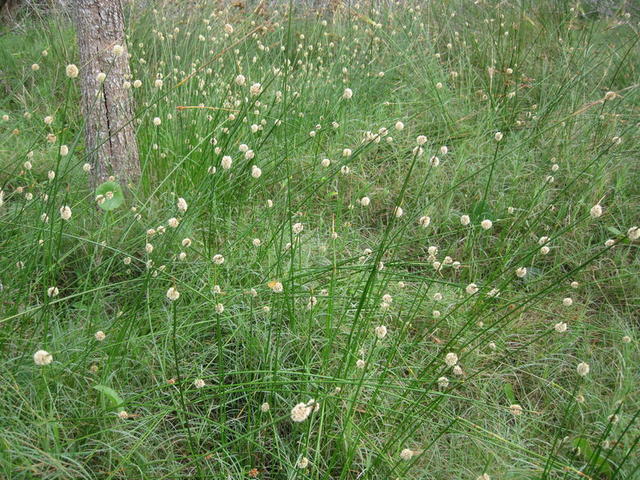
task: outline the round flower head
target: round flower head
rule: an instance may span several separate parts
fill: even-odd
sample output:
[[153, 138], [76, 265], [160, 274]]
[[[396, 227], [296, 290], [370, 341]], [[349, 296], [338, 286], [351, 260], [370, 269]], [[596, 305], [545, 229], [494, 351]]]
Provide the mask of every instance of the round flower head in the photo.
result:
[[79, 72], [78, 67], [74, 64], [70, 64], [66, 66], [66, 75], [70, 78], [75, 78], [78, 76]]
[[424, 228], [425, 228], [429, 226], [431, 222], [431, 218], [428, 216], [422, 216], [418, 221], [419, 225]]
[[455, 366], [458, 362], [458, 358], [457, 354], [453, 352], [450, 352], [446, 354], [445, 358], [445, 362], [447, 366], [451, 367]]
[[67, 221], [71, 218], [72, 214], [71, 208], [70, 207], [65, 205], [60, 208], [59, 213], [60, 211], [60, 216], [63, 220]]
[[366, 364], [365, 360], [361, 359], [358, 359], [356, 362], [356, 366], [358, 369], [362, 369], [364, 368]]
[[403, 216], [404, 212], [401, 206], [396, 206], [394, 210], [394, 214], [396, 218], [401, 218], [399, 217]]
[[565, 297], [562, 302], [564, 306], [568, 307], [572, 306], [573, 302], [573, 299], [570, 297]]
[[305, 421], [309, 416], [312, 410], [312, 407], [303, 402], [297, 404], [292, 408], [291, 413], [291, 417], [292, 421], [299, 423]]
[[404, 123], [401, 121], [397, 121], [395, 125], [395, 129], [399, 131], [402, 131], [404, 128]]
[[235, 79], [235, 83], [240, 86], [244, 85], [246, 81], [246, 79], [244, 75], [240, 74], [238, 75], [237, 75]]
[[378, 338], [381, 339], [385, 338], [385, 337], [387, 334], [387, 327], [383, 325], [381, 325], [375, 328], [375, 333]]
[[265, 413], [269, 411], [270, 409], [270, 405], [268, 402], [264, 402], [260, 407], [261, 412]]
[[166, 295], [169, 300], [173, 301], [177, 300], [180, 296], [180, 294], [176, 288], [174, 287], [170, 287], [167, 292]]
[[159, 117], [155, 117], [153, 120], [153, 124], [156, 126], [162, 125], [161, 124], [162, 122], [160, 118]]
[[343, 93], [343, 99], [351, 99], [353, 96], [353, 91], [349, 88], [345, 88], [344, 92]]
[[598, 218], [602, 215], [603, 211], [603, 207], [599, 204], [595, 204], [590, 210], [590, 216], [593, 218]]
[[295, 223], [292, 227], [292, 232], [296, 235], [300, 234], [303, 230], [304, 229], [304, 225], [301, 223]]
[[500, 142], [503, 138], [503, 136], [502, 132], [499, 132], [499, 131], [495, 133], [494, 138], [496, 142]]
[[304, 469], [308, 467], [309, 463], [309, 461], [307, 457], [302, 457], [297, 463], [297, 467], [301, 469]]
[[447, 377], [443, 376], [441, 377], [439, 377], [437, 381], [438, 385], [441, 389], [446, 389], [449, 385], [449, 380]]
[[104, 332], [102, 331], [97, 331], [95, 334], [95, 338], [96, 340], [101, 342], [105, 340], [106, 336]]
[[589, 374], [590, 368], [590, 367], [588, 363], [582, 362], [577, 365], [577, 372], [580, 376], [584, 377]]
[[326, 158], [321, 161], [321, 166], [325, 168], [329, 167], [331, 163], [331, 160], [327, 158]]
[[48, 352], [44, 350], [39, 350], [33, 354], [33, 359], [36, 365], [40, 366], [44, 366], [48, 365], [52, 363], [53, 359], [52, 355]]
[[482, 228], [486, 230], [491, 229], [493, 224], [491, 220], [487, 219], [483, 220], [482, 219], [481, 226]]
[[555, 331], [559, 333], [563, 333], [567, 331], [567, 324], [564, 322], [559, 322], [554, 325], [554, 327]]
[[370, 205], [370, 198], [366, 196], [365, 196], [361, 198], [359, 203], [360, 203], [361, 206], [366, 207]]
[[522, 278], [526, 276], [527, 272], [527, 268], [525, 267], [518, 267], [520, 268], [516, 269], [516, 276], [520, 278]]
[[215, 254], [212, 259], [215, 264], [219, 265], [223, 264], [225, 260], [223, 256], [224, 255], [219, 254]]
[[259, 95], [262, 91], [262, 87], [260, 83], [255, 83], [251, 85], [250, 90], [251, 95], [255, 96]]
[[479, 289], [477, 285], [474, 283], [469, 283], [471, 284], [467, 285], [466, 289], [465, 289], [468, 294], [472, 295], [476, 293], [477, 293], [478, 289]]
[[629, 240], [633, 242], [633, 241], [637, 241], [640, 237], [640, 227], [637, 226], [633, 226], [628, 229], [627, 234]]
[[470, 224], [470, 217], [467, 215], [462, 215], [460, 218], [460, 223], [464, 226], [466, 226]]
[[194, 384], [195, 388], [199, 389], [204, 387], [205, 385], [205, 381], [202, 379], [196, 379], [194, 382]]
[[420, 146], [424, 145], [427, 141], [427, 137], [424, 135], [419, 135], [416, 139], [416, 143]]
[[54, 287], [49, 287], [47, 290], [47, 295], [50, 297], [55, 297], [59, 294], [59, 290], [57, 287], [53, 286]]
[[523, 411], [523, 409], [521, 405], [517, 404], [514, 404], [510, 405], [509, 409], [512, 415], [517, 416], [521, 415]]
[[254, 165], [253, 164], [251, 172], [251, 176], [255, 179], [257, 179], [262, 175], [262, 171], [261, 170], [258, 166]]
[[402, 460], [409, 461], [414, 455], [414, 451], [408, 448], [404, 448], [400, 453], [400, 456]]
[[227, 170], [231, 168], [232, 164], [232, 158], [229, 156], [223, 156], [222, 160], [221, 161], [221, 165], [224, 170]]

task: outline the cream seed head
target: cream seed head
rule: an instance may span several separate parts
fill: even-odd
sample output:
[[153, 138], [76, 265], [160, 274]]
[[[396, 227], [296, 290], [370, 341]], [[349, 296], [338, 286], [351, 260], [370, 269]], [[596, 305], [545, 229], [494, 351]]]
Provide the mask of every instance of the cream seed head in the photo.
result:
[[509, 408], [511, 414], [515, 416], [518, 416], [522, 414], [523, 413], [523, 409], [521, 405], [517, 404], [511, 404]]
[[412, 459], [414, 455], [414, 451], [408, 448], [404, 448], [400, 453], [400, 458], [405, 461], [408, 461]]
[[262, 413], [265, 413], [269, 411], [270, 409], [270, 404], [267, 402], [265, 402], [261, 404], [260, 409]]
[[498, 131], [498, 132], [495, 133], [494, 138], [496, 142], [500, 142], [503, 138], [503, 133]]
[[356, 362], [356, 368], [361, 369], [365, 368], [366, 364], [365, 360], [361, 359], [358, 359]]
[[370, 198], [366, 196], [365, 196], [361, 198], [359, 202], [361, 206], [366, 207], [370, 205]]
[[478, 292], [479, 288], [478, 287], [475, 283], [469, 283], [465, 289], [465, 290], [467, 294], [472, 295]]
[[348, 88], [345, 88], [342, 97], [344, 99], [350, 99], [353, 97], [353, 93], [352, 89]]
[[554, 330], [559, 333], [563, 333], [567, 331], [567, 324], [564, 322], [559, 322], [554, 325]]
[[381, 325], [375, 328], [375, 334], [378, 339], [383, 339], [386, 337], [387, 333], [387, 327], [383, 325]]
[[213, 260], [214, 264], [221, 265], [223, 264], [225, 260], [222, 254], [217, 254], [212, 257], [212, 262]]
[[601, 205], [599, 204], [595, 204], [590, 210], [590, 216], [595, 219], [595, 218], [599, 218], [603, 213], [603, 209]]
[[401, 206], [396, 206], [394, 210], [394, 214], [396, 218], [399, 218], [403, 216], [404, 212]]
[[78, 76], [79, 72], [78, 67], [74, 64], [70, 64], [66, 66], [66, 73], [67, 77], [71, 78], [75, 78]]
[[106, 73], [102, 72], [99, 72], [96, 76], [96, 78], [97, 82], [101, 83], [105, 81], [106, 77]]
[[562, 300], [562, 304], [566, 307], [569, 307], [573, 305], [573, 300], [571, 297], [567, 297]]
[[326, 158], [321, 161], [321, 166], [325, 168], [329, 167], [331, 164], [331, 163], [330, 159]]
[[226, 155], [225, 157], [224, 155], [221, 161], [221, 165], [224, 170], [227, 170], [231, 168], [232, 164], [232, 159], [230, 156]]
[[95, 336], [95, 339], [100, 342], [104, 341], [106, 337], [106, 334], [102, 331], [97, 331], [94, 336]]
[[628, 229], [627, 234], [629, 240], [633, 242], [633, 241], [637, 241], [640, 237], [640, 227], [637, 226], [633, 226]]
[[517, 277], [522, 278], [526, 276], [527, 272], [527, 268], [525, 267], [518, 267], [520, 268], [516, 269], [516, 273]]
[[204, 387], [206, 384], [204, 380], [199, 378], [194, 381], [194, 384], [195, 388], [199, 389]]
[[467, 215], [462, 215], [460, 218], [460, 222], [463, 226], [467, 226], [470, 224], [471, 220], [469, 216]]
[[59, 211], [60, 215], [60, 216], [63, 220], [67, 221], [71, 218], [72, 214], [71, 208], [70, 207], [65, 205], [61, 207]]
[[296, 465], [298, 469], [305, 469], [308, 467], [309, 463], [309, 459], [307, 457], [303, 457], [299, 459]]
[[419, 225], [424, 228], [426, 228], [430, 225], [431, 221], [431, 218], [428, 216], [421, 216], [418, 221]]
[[481, 227], [485, 230], [491, 229], [493, 225], [493, 223], [491, 220], [487, 219], [481, 221]]
[[445, 355], [445, 362], [447, 366], [451, 367], [455, 366], [458, 362], [458, 358], [457, 354], [453, 352], [450, 352]]
[[292, 409], [290, 414], [292, 421], [300, 423], [306, 420], [309, 416], [312, 410], [312, 407], [303, 402], [302, 402], [295, 405]]
[[177, 301], [180, 296], [180, 294], [178, 290], [174, 287], [170, 287], [166, 293], [166, 297], [171, 301]]
[[258, 166], [254, 165], [253, 164], [251, 172], [251, 176], [255, 179], [258, 179], [262, 175], [262, 171]]
[[397, 121], [395, 124], [395, 128], [397, 131], [401, 131], [403, 130], [405, 126], [403, 122], [401, 121]]
[[53, 358], [51, 354], [45, 350], [39, 350], [34, 353], [33, 358], [35, 364], [39, 366], [45, 366], [51, 364], [53, 360]]
[[576, 369], [578, 374], [579, 375], [583, 377], [584, 377], [589, 374], [590, 368], [589, 364], [585, 362], [582, 362], [578, 364]]
[[292, 226], [292, 230], [293, 234], [297, 235], [301, 233], [303, 231], [304, 227], [305, 226], [301, 223], [296, 223]]
[[445, 376], [440, 376], [437, 381], [439, 388], [444, 389], [446, 389], [449, 385], [449, 379]]
[[250, 90], [250, 94], [254, 96], [259, 96], [262, 91], [262, 85], [259, 83], [255, 83], [251, 85]]
[[416, 139], [416, 143], [420, 146], [424, 145], [427, 141], [427, 137], [424, 135], [419, 135]]

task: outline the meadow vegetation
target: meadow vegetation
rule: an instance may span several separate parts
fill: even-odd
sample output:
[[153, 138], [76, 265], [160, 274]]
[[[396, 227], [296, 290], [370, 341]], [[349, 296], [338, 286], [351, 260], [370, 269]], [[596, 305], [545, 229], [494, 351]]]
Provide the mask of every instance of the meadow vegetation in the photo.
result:
[[447, 0], [374, 7], [366, 1], [320, 13], [287, 5], [253, 12], [210, 2], [155, 2], [127, 11], [128, 52], [142, 175], [139, 184], [123, 185], [116, 178], [93, 191], [84, 142], [73, 23], [63, 15], [30, 16], [0, 38], [0, 477], [10, 479], [342, 478], [499, 479], [639, 479], [639, 331], [640, 120], [638, 19], [621, 9], [611, 16], [589, 16], [579, 4], [562, 1], [506, 2]]

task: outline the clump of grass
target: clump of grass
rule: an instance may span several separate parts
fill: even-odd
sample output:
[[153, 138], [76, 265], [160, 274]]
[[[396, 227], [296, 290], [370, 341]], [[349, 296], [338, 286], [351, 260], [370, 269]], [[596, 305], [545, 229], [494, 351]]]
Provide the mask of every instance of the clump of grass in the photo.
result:
[[188, 11], [163, 4], [129, 12], [128, 29], [142, 175], [140, 184], [123, 189], [117, 179], [90, 191], [77, 81], [64, 75], [66, 66], [77, 62], [70, 25], [56, 17], [0, 37], [2, 62], [0, 181], [0, 349], [5, 360], [0, 391], [0, 467], [7, 478], [232, 478], [593, 478], [635, 478], [638, 438], [638, 229], [638, 166], [630, 160], [637, 150], [637, 21], [621, 11], [613, 17], [591, 18], [559, 2], [541, 2], [528, 10], [503, 4], [473, 6], [453, 2], [405, 7], [359, 4], [316, 19], [309, 10], [240, 12], [203, 3]]

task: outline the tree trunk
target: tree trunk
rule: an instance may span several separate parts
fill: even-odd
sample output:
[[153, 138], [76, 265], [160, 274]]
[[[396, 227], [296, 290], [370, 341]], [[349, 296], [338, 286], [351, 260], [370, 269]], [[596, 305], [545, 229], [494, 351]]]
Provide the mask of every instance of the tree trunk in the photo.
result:
[[[137, 181], [140, 175], [140, 169], [133, 120], [133, 101], [130, 90], [123, 85], [131, 77], [124, 30], [124, 19], [121, 0], [74, 0], [74, 8], [81, 65], [80, 67], [82, 98], [82, 106], [85, 124], [86, 149], [92, 165], [91, 183], [94, 188], [112, 176], [126, 185]], [[113, 51], [116, 44], [124, 49], [120, 55]], [[106, 74], [105, 80], [101, 82], [98, 78], [100, 72]]]

